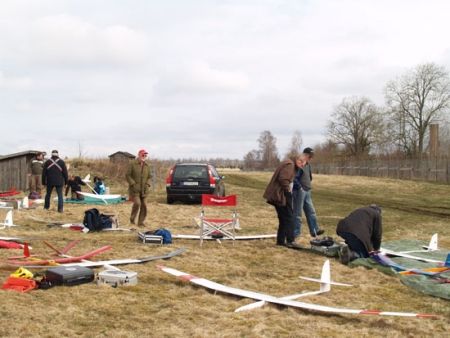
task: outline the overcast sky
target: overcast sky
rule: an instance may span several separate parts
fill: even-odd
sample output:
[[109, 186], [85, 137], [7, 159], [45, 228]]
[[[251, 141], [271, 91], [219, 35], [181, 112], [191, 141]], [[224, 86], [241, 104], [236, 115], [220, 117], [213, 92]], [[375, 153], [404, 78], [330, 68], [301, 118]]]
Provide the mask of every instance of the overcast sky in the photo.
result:
[[134, 153], [145, 147], [152, 157], [165, 158], [191, 157], [202, 158], [218, 157], [241, 158], [249, 151], [258, 147], [257, 140], [262, 131], [270, 130], [277, 139], [278, 150], [283, 156], [295, 130], [301, 130], [305, 146], [312, 146], [325, 140], [326, 124], [334, 107], [346, 96], [367, 96], [379, 105], [384, 104], [383, 89], [386, 83], [421, 63], [434, 62], [450, 70], [450, 1], [416, 0], [312, 0], [308, 1], [254, 0], [163, 0], [16, 0], [0, 2], [0, 98], [1, 130], [0, 155], [27, 150], [59, 150], [61, 156], [105, 157], [118, 150]]

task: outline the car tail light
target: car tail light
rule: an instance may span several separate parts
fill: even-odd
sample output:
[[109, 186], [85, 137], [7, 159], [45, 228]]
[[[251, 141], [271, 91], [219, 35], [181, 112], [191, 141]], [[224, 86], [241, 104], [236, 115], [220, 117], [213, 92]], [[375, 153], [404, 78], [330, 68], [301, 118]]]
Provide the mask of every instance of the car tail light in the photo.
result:
[[211, 188], [215, 188], [216, 185], [216, 181], [212, 174], [211, 170], [208, 170], [209, 178], [209, 183]]
[[174, 167], [172, 167], [169, 171], [168, 175], [166, 179], [166, 187], [170, 187], [172, 183], [173, 179]]

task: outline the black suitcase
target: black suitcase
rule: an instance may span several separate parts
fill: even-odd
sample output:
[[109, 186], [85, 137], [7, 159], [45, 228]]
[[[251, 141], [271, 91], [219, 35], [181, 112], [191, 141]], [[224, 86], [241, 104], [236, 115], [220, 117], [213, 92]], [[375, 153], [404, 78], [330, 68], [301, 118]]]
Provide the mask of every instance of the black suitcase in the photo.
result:
[[88, 268], [80, 266], [60, 266], [48, 269], [45, 274], [45, 280], [49, 283], [53, 285], [63, 285], [70, 286], [75, 285], [92, 282], [95, 276], [94, 271]]

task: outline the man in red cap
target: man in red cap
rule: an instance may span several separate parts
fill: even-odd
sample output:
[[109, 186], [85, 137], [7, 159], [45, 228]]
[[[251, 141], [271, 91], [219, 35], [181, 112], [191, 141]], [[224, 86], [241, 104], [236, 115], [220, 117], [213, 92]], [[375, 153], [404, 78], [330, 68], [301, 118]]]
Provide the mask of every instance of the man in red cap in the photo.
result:
[[135, 224], [136, 217], [139, 212], [138, 221], [138, 226], [145, 226], [144, 222], [147, 214], [146, 198], [148, 190], [150, 186], [151, 172], [150, 167], [146, 161], [148, 153], [145, 149], [141, 149], [138, 153], [137, 160], [131, 161], [127, 171], [126, 178], [129, 185], [129, 195], [133, 203], [130, 219], [130, 224]]

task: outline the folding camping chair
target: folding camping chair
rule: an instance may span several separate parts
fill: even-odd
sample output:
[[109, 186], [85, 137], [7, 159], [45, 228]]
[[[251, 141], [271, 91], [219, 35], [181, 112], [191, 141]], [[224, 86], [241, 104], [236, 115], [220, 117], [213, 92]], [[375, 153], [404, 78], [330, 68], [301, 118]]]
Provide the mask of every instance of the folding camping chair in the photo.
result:
[[[200, 216], [200, 245], [203, 245], [203, 239], [210, 236], [217, 239], [224, 238], [235, 240], [235, 231], [239, 224], [238, 216], [236, 208], [237, 204], [237, 195], [232, 195], [220, 197], [214, 195], [204, 194], [202, 196], [202, 208]], [[206, 211], [211, 211], [215, 207], [227, 207], [232, 209], [232, 218], [215, 218], [221, 216], [215, 216], [211, 217], [206, 215]]]

